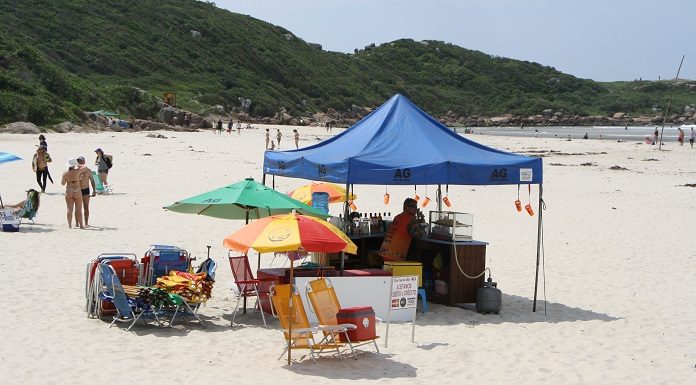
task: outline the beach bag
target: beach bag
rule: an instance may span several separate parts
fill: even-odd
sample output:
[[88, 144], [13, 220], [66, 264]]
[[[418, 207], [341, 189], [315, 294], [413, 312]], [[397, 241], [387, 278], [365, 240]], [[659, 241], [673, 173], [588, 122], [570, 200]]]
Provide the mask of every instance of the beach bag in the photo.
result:
[[112, 156], [105, 156], [105, 159], [104, 159], [108, 169], [111, 169], [113, 165]]

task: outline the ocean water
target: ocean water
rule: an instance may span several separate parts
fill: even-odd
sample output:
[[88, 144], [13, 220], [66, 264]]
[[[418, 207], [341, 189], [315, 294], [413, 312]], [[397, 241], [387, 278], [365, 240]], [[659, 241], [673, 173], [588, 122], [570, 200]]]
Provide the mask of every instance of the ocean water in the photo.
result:
[[[594, 139], [636, 141], [644, 141], [646, 136], [653, 136], [656, 126], [661, 133], [664, 142], [676, 141], [678, 133], [677, 126], [665, 126], [662, 134], [662, 125], [652, 126], [627, 126], [629, 128], [612, 126], [526, 126], [522, 130], [519, 126], [515, 127], [472, 127], [474, 134], [502, 136], [531, 137], [553, 138], [554, 137], [563, 138], [582, 139], [586, 132], [589, 139]], [[690, 133], [690, 126], [681, 126], [685, 133], [685, 140], [688, 144], [688, 140]], [[465, 129], [459, 126], [456, 131], [462, 135]]]

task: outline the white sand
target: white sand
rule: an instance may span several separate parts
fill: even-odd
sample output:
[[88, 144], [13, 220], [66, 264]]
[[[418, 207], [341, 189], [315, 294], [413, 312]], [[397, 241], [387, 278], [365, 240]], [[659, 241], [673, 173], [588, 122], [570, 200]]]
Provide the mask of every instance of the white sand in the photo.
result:
[[[388, 349], [381, 346], [382, 354], [364, 353], [356, 360], [321, 359], [317, 365], [306, 359], [290, 367], [277, 358], [284, 344], [275, 319], [266, 330], [254, 311], [238, 319], [245, 327], [229, 328], [232, 310], [231, 276], [221, 239], [242, 226], [242, 222], [166, 212], [161, 206], [249, 177], [260, 180], [264, 140], [263, 130], [244, 130], [242, 135], [162, 132], [168, 139], [147, 138], [145, 133], [47, 134], [54, 178], [58, 183], [66, 158], [83, 154], [91, 164], [96, 146], [115, 156], [110, 179], [116, 194], [93, 198], [90, 230], [68, 230], [61, 186], [50, 183], [34, 226], [23, 225], [20, 233], [0, 233], [0, 286], [3, 324], [0, 335], [0, 377], [5, 384], [61, 384], [134, 382], [146, 384], [197, 383], [344, 383], [348, 380], [372, 380], [386, 383], [589, 384], [687, 384], [696, 380], [696, 324], [695, 289], [696, 189], [679, 186], [696, 182], [696, 150], [667, 143], [664, 152], [643, 144], [585, 140], [531, 139], [473, 136], [481, 143], [512, 151], [551, 150], [572, 154], [544, 157], [546, 286], [547, 309], [540, 300], [537, 313], [531, 313], [536, 252], [536, 219], [514, 211], [517, 186], [449, 186], [454, 210], [474, 213], [474, 238], [490, 242], [486, 261], [504, 294], [501, 315], [481, 315], [469, 310], [430, 304], [430, 312], [418, 316], [415, 344], [410, 342], [410, 325], [393, 325]], [[139, 256], [153, 243], [179, 245], [202, 260], [209, 244], [220, 269], [212, 298], [202, 310], [208, 329], [192, 324], [167, 329], [139, 326], [129, 333], [99, 320], [88, 319], [84, 312], [84, 265], [102, 252], [132, 252]], [[23, 198], [25, 189], [37, 187], [29, 162], [38, 141], [34, 135], [0, 135], [0, 150], [22, 155], [23, 161], [0, 165], [0, 191], [5, 202], [15, 203]], [[392, 201], [387, 209], [382, 203], [383, 186], [356, 186], [360, 211], [399, 211], [399, 202], [414, 189], [389, 187]], [[327, 137], [323, 129], [300, 127], [302, 147]], [[276, 187], [284, 192], [303, 184], [303, 180], [276, 178]], [[292, 127], [282, 127], [284, 150], [292, 145]], [[532, 204], [537, 212], [538, 186], [533, 186]], [[610, 171], [614, 165], [625, 167], [628, 171]], [[524, 189], [520, 200], [528, 200]]]

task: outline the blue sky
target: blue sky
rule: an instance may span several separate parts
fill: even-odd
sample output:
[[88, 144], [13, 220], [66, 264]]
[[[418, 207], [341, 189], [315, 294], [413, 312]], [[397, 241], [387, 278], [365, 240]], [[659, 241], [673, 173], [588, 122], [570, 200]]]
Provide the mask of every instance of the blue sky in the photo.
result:
[[247, 15], [284, 27], [308, 42], [321, 44], [325, 50], [347, 52], [374, 43], [379, 44], [403, 38], [418, 40], [440, 40], [492, 55], [540, 63], [578, 77], [603, 81], [672, 78], [676, 75], [680, 60], [686, 55], [679, 78], [696, 79], [696, 0], [430, 0], [426, 1], [398, 0], [217, 0], [216, 6]]

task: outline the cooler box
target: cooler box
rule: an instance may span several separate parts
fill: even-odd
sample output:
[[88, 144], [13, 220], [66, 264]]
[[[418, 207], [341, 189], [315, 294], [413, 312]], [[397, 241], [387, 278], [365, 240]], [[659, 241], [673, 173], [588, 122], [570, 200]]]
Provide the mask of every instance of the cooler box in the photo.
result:
[[4, 208], [0, 214], [0, 222], [2, 225], [2, 232], [18, 232], [20, 224], [20, 219], [16, 216], [11, 208]]
[[[359, 307], [344, 308], [340, 309], [336, 316], [338, 324], [354, 324], [357, 328], [353, 330], [348, 330], [347, 334], [351, 341], [362, 341], [374, 339], [376, 337], [375, 316], [375, 312], [371, 306], [365, 306]], [[343, 334], [339, 334], [339, 339], [342, 340], [345, 338]]]
[[385, 261], [384, 263], [383, 270], [391, 271], [393, 276], [410, 276], [414, 275], [418, 276], [418, 287], [422, 287], [422, 262], [398, 261]]

